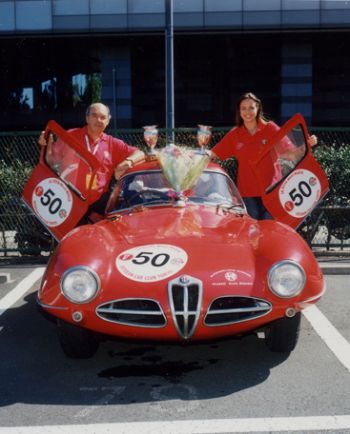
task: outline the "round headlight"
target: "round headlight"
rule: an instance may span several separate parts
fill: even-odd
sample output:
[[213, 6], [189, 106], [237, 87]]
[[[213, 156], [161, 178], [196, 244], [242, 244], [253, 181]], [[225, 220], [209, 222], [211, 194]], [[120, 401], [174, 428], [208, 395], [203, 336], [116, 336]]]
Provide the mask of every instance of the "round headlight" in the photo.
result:
[[68, 269], [62, 276], [61, 279], [61, 290], [64, 296], [70, 301], [74, 303], [86, 303], [93, 299], [96, 295], [100, 287], [100, 281], [98, 275], [92, 270], [87, 267], [79, 266]]
[[271, 291], [275, 294], [280, 297], [287, 298], [292, 297], [300, 293], [304, 287], [306, 278], [305, 277], [305, 273], [302, 267], [296, 263], [292, 261], [282, 261], [274, 265], [273, 265], [268, 274], [268, 284]]

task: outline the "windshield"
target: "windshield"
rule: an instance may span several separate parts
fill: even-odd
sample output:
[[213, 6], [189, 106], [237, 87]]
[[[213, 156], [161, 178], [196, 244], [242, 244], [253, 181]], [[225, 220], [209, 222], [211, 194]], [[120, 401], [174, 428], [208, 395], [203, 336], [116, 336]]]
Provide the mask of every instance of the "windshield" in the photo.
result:
[[[143, 205], [147, 206], [164, 204], [166, 205], [171, 204], [175, 201], [176, 194], [160, 170], [144, 172], [138, 172], [128, 175], [121, 179], [112, 194], [106, 211], [108, 213], [131, 207], [138, 205]], [[185, 192], [188, 202], [213, 205], [221, 205], [227, 207], [235, 207], [245, 210], [244, 204], [236, 187], [229, 177], [221, 173], [208, 170], [202, 173], [195, 186], [190, 190]]]

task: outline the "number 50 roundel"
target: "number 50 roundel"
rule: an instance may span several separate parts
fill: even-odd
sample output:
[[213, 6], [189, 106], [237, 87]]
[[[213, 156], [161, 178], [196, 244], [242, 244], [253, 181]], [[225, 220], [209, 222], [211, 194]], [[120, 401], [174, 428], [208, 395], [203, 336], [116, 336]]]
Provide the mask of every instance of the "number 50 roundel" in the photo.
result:
[[116, 266], [119, 272], [127, 278], [138, 282], [149, 283], [166, 279], [179, 271], [187, 264], [188, 256], [184, 250], [177, 246], [165, 244], [151, 244], [135, 247], [127, 250], [120, 253], [116, 259]]
[[69, 216], [71, 212], [73, 200], [71, 192], [65, 184], [59, 178], [46, 178], [35, 187], [32, 194], [32, 205], [35, 212], [48, 227], [55, 227], [61, 225]]
[[279, 199], [286, 212], [290, 215], [297, 218], [303, 218], [311, 211], [319, 200], [321, 195], [321, 185], [318, 178], [311, 171], [304, 169], [300, 169], [291, 173], [282, 184], [279, 190]]

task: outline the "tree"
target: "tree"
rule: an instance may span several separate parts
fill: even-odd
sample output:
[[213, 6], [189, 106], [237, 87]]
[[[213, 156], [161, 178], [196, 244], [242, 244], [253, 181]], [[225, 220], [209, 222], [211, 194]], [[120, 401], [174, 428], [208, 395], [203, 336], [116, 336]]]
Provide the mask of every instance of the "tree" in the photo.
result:
[[83, 99], [86, 105], [89, 105], [95, 102], [99, 102], [101, 101], [102, 89], [102, 85], [101, 74], [99, 73], [93, 73], [88, 75], [86, 88], [83, 97]]

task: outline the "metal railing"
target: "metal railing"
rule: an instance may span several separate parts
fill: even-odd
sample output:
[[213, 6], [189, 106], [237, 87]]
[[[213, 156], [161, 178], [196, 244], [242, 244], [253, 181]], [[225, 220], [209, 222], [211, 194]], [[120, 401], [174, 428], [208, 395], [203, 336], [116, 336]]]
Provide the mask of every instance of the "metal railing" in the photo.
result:
[[[29, 212], [20, 199], [23, 187], [32, 170], [38, 162], [40, 149], [37, 141], [39, 132], [14, 132], [12, 133], [0, 133], [0, 255], [4, 256], [15, 255], [38, 255], [42, 252], [50, 252], [54, 245], [54, 241], [34, 216]], [[320, 206], [316, 208], [298, 230], [313, 249], [325, 251], [336, 249], [343, 252], [350, 251], [350, 129], [312, 128], [311, 132], [318, 135], [319, 145], [313, 153], [326, 171], [330, 182], [330, 192]], [[143, 139], [143, 129], [135, 130], [118, 130], [114, 134], [126, 142], [145, 150]], [[175, 143], [195, 147], [196, 145], [196, 129], [174, 129]], [[236, 178], [237, 164], [233, 158], [221, 163], [232, 178]], [[213, 129], [213, 137], [211, 141], [211, 146], [215, 145], [229, 129]], [[164, 146], [167, 141], [165, 130], [160, 130], [158, 147]]]

